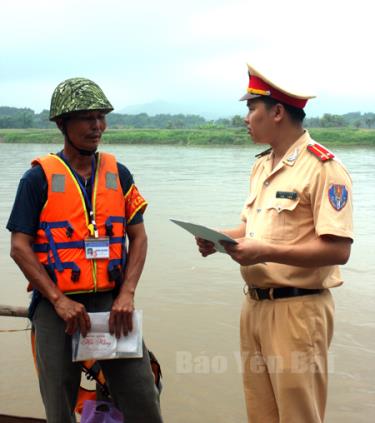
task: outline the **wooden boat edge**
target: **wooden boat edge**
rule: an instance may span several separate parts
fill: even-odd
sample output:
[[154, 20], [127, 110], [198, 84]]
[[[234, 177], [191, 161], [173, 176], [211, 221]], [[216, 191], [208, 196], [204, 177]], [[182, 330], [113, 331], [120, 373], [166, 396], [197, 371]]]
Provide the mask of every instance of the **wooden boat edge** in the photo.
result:
[[2, 414], [0, 414], [0, 423], [46, 423], [46, 420], [44, 419], [28, 417], [14, 416]]

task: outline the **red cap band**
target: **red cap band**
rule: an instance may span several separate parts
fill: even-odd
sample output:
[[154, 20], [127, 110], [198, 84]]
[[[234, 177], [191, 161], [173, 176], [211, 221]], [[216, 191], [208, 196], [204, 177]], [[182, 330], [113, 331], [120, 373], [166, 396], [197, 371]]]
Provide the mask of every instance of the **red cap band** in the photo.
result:
[[289, 105], [294, 107], [303, 109], [308, 101], [307, 99], [301, 99], [290, 96], [276, 89], [264, 81], [260, 78], [256, 76], [252, 76], [250, 75], [248, 92], [249, 91], [251, 94], [251, 90], [256, 90], [260, 91], [269, 92], [269, 96], [281, 102]]

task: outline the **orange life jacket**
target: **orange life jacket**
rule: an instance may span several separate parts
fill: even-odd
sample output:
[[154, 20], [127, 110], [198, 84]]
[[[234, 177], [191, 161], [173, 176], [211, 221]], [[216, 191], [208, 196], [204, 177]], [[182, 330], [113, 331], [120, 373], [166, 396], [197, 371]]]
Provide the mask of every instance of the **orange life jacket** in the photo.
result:
[[82, 191], [69, 165], [61, 158], [54, 154], [35, 159], [31, 164], [41, 166], [46, 176], [48, 187], [48, 197], [40, 216], [40, 223], [33, 248], [40, 262], [46, 266], [54, 275], [58, 286], [61, 291], [67, 293], [93, 292], [110, 290], [114, 288], [117, 282], [121, 283], [126, 261], [126, 247], [125, 243], [126, 227], [125, 211], [126, 205], [118, 173], [117, 162], [113, 155], [106, 153], [99, 153], [97, 161], [91, 202], [99, 237], [109, 237], [110, 252], [109, 258], [101, 259], [87, 259], [85, 255], [84, 240], [93, 235], [93, 227], [89, 220], [89, 215]]

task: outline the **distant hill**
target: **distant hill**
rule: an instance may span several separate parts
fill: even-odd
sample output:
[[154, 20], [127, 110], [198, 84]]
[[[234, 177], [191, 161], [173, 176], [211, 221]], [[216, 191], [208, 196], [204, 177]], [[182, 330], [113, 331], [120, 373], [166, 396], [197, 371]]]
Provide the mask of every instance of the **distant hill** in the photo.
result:
[[229, 118], [235, 115], [242, 114], [243, 116], [246, 112], [245, 104], [237, 103], [233, 102], [233, 105], [221, 103], [218, 104], [213, 101], [212, 103], [201, 103], [197, 104], [183, 103], [174, 103], [161, 100], [157, 100], [152, 102], [141, 104], [127, 106], [119, 110], [115, 110], [116, 113], [125, 114], [134, 114], [145, 113], [150, 116], [154, 116], [160, 114], [173, 114], [171, 115], [182, 114], [187, 115], [189, 114], [198, 115], [210, 120], [215, 120], [221, 118]]
[[[187, 109], [184, 105], [171, 103], [161, 100], [151, 102], [142, 104], [129, 105], [120, 110], [115, 110], [116, 113], [125, 114], [136, 114], [145, 113], [150, 116], [154, 116], [158, 114], [186, 114], [188, 113]], [[198, 114], [197, 112], [193, 114]]]

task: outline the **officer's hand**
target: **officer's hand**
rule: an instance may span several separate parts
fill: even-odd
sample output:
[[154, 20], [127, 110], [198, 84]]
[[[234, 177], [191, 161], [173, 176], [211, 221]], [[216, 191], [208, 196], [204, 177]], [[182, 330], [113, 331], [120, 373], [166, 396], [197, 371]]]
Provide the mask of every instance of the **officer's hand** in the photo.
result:
[[219, 241], [224, 247], [226, 251], [231, 257], [236, 262], [243, 266], [251, 265], [259, 263], [264, 262], [264, 255], [266, 244], [260, 241], [247, 238], [240, 238], [236, 240], [238, 244], [234, 244], [223, 241]]
[[66, 322], [66, 327], [65, 332], [69, 335], [73, 335], [78, 329], [84, 337], [86, 336], [91, 327], [90, 319], [84, 305], [72, 300], [63, 294], [54, 304], [55, 310], [58, 315]]
[[128, 332], [131, 332], [133, 328], [132, 320], [134, 308], [134, 293], [126, 290], [127, 289], [122, 289], [117, 297], [114, 302], [112, 306], [109, 319], [109, 330], [112, 335], [115, 334], [116, 338], [120, 338], [121, 335], [127, 336]]
[[203, 257], [205, 257], [212, 254], [216, 252], [216, 250], [213, 243], [211, 242], [198, 237], [195, 238], [199, 249], [199, 251]]

